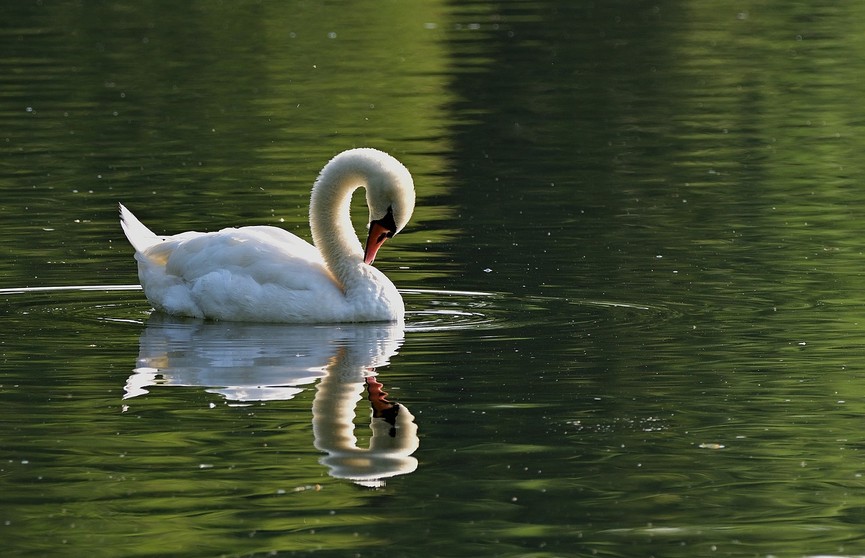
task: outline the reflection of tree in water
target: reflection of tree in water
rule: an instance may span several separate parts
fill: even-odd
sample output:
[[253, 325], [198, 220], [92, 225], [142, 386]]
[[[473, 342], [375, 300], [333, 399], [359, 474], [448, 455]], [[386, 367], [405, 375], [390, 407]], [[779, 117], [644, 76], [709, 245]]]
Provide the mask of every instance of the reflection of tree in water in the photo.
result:
[[[414, 417], [404, 405], [390, 401], [374, 373], [375, 368], [387, 365], [402, 343], [404, 335], [402, 324], [367, 324], [328, 326], [306, 326], [207, 322], [153, 314], [140, 338], [140, 351], [136, 368], [126, 383], [124, 400], [147, 394], [151, 386], [198, 386], [232, 401], [248, 402], [292, 399], [320, 377], [312, 405], [314, 446], [327, 454], [321, 461], [334, 477], [348, 479], [365, 486], [382, 486], [385, 478], [413, 472], [418, 462], [411, 454], [420, 446]], [[365, 391], [371, 406], [370, 428], [372, 433], [368, 448], [359, 448], [354, 432], [355, 410]]]

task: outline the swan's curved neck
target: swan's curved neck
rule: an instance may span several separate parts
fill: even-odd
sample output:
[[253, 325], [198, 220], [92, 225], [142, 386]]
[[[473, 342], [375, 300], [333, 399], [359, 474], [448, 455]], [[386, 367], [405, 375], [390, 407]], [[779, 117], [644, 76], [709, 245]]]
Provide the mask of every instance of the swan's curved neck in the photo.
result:
[[342, 171], [325, 167], [312, 189], [310, 205], [310, 226], [314, 244], [319, 250], [329, 268], [343, 285], [363, 261], [363, 249], [353, 227], [350, 216], [350, 204], [352, 195], [355, 190], [368, 184], [368, 176], [358, 171]]

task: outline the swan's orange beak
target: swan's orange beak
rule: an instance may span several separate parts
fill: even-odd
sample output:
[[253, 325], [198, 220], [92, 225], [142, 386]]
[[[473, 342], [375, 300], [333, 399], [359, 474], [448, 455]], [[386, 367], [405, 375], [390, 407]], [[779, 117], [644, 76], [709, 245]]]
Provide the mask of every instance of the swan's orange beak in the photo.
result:
[[393, 235], [392, 231], [387, 227], [377, 221], [373, 221], [370, 225], [368, 238], [366, 244], [364, 256], [364, 263], [368, 264], [372, 264], [379, 248], [382, 246], [386, 239]]

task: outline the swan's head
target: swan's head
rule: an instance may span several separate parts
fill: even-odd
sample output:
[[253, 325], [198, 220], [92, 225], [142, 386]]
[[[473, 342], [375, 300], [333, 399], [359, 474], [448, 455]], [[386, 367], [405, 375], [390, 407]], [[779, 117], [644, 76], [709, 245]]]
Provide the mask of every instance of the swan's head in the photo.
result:
[[364, 252], [364, 263], [372, 264], [378, 250], [384, 242], [402, 230], [411, 218], [415, 204], [415, 194], [412, 177], [409, 172], [399, 161], [387, 154], [373, 149], [367, 149], [366, 153], [375, 164], [376, 171], [368, 174], [366, 189], [366, 198], [369, 209], [369, 233]]
[[314, 241], [324, 255], [325, 246], [335, 241], [339, 246], [333, 249], [339, 252], [354, 251], [354, 239], [346, 239], [352, 226], [348, 213], [352, 191], [361, 186], [366, 188], [366, 199], [369, 210], [369, 232], [362, 260], [367, 264], [372, 263], [378, 250], [387, 238], [394, 236], [408, 223], [414, 209], [415, 195], [412, 177], [409, 172], [398, 160], [383, 152], [369, 148], [357, 148], [345, 151], [335, 156], [322, 170], [312, 190], [310, 206], [310, 224]]

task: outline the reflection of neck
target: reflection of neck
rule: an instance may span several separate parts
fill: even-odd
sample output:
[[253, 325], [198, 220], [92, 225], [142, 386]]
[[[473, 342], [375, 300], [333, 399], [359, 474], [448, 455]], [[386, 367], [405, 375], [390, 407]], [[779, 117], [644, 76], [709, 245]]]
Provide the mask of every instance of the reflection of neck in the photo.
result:
[[316, 448], [329, 454], [320, 461], [329, 467], [331, 476], [349, 479], [368, 486], [379, 486], [383, 484], [381, 479], [411, 472], [417, 467], [417, 460], [410, 455], [418, 448], [417, 428], [413, 421], [413, 417], [404, 406], [400, 404], [394, 427], [386, 418], [371, 418], [372, 435], [368, 449], [359, 448], [354, 433], [355, 407], [360, 399], [364, 384], [362, 376], [347, 378], [333, 365], [318, 385], [312, 408], [314, 441]]

